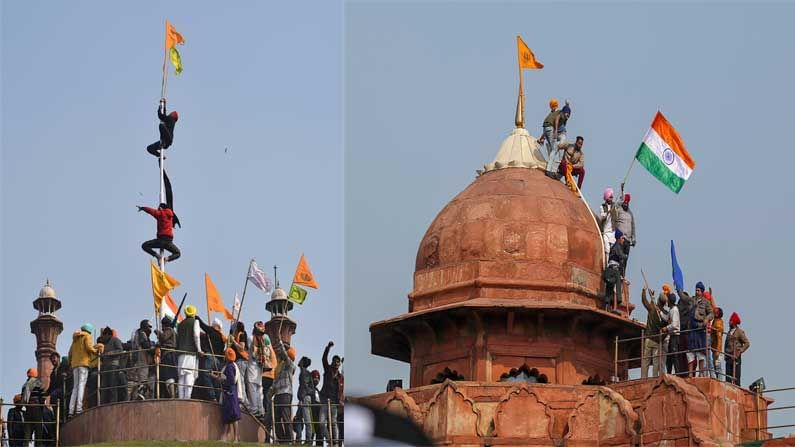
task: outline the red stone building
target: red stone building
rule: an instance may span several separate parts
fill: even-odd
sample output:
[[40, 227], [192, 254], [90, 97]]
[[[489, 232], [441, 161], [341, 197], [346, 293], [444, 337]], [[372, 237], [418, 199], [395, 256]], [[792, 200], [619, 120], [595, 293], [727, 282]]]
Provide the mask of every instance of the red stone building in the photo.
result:
[[419, 424], [441, 445], [479, 446], [594, 445], [730, 445], [756, 437], [756, 404], [765, 409], [768, 402], [739, 387], [708, 378], [684, 379], [671, 376], [626, 382], [627, 368], [639, 365], [616, 362], [617, 358], [639, 357], [640, 342], [616, 344], [616, 338], [640, 337], [644, 325], [629, 318], [633, 306], [626, 300], [617, 314], [603, 310], [601, 273], [604, 264], [600, 231], [586, 203], [562, 184], [544, 175], [544, 161], [532, 136], [518, 126], [503, 144], [494, 161], [478, 171], [478, 177], [439, 212], [420, 243], [417, 255], [413, 291], [409, 294], [408, 313], [370, 325], [372, 353], [410, 363], [410, 387], [363, 398], [362, 402], [405, 414]]

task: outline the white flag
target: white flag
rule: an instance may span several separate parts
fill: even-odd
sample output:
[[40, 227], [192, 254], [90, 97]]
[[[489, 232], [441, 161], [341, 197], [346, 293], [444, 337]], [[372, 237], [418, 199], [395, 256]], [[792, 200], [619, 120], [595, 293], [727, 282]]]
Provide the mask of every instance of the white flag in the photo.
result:
[[234, 298], [232, 314], [236, 319], [240, 315], [240, 311], [241, 305], [240, 298], [237, 292], [236, 291]]
[[262, 270], [258, 268], [256, 262], [252, 259], [249, 269], [247, 279], [253, 283], [257, 287], [261, 290], [266, 293], [270, 292], [272, 288], [272, 282]]

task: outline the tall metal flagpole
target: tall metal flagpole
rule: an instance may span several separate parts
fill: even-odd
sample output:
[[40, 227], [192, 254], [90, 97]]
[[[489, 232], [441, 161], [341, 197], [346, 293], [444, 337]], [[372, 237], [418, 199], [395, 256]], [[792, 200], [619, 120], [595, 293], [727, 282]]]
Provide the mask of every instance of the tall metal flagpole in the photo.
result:
[[[158, 207], [160, 203], [166, 203], [164, 181], [165, 160], [163, 148], [161, 146], [159, 153], [159, 165], [160, 169], [159, 176], [159, 198]], [[162, 67], [161, 94], [161, 101], [166, 101], [165, 100], [167, 73], [166, 67], [168, 51], [164, 43], [164, 55]], [[162, 272], [165, 272], [165, 264], [164, 249], [159, 249], [158, 266]], [[156, 323], [156, 327], [160, 328], [160, 312], [157, 308], [155, 313]], [[165, 103], [161, 102], [162, 112], [165, 113]], [[164, 25], [166, 34], [167, 32], [167, 20]], [[161, 307], [162, 305], [162, 297], [161, 299]]]

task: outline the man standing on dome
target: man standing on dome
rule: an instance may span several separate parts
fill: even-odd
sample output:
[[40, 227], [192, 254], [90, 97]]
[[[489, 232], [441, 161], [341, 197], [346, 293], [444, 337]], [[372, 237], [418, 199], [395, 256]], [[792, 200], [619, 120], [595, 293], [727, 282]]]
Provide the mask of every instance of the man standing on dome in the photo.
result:
[[[561, 123], [564, 129], [563, 135], [565, 135], [565, 127], [569, 114], [564, 114], [558, 110], [558, 99], [552, 98], [549, 102], [550, 113], [545, 118], [542, 124], [543, 133], [537, 142], [539, 144], [546, 142], [547, 152], [547, 165], [546, 170], [548, 176], [554, 176], [557, 171], [557, 156]], [[568, 101], [565, 106], [568, 107]]]
[[612, 245], [609, 255], [608, 263], [603, 274], [603, 278], [606, 284], [605, 297], [605, 310], [609, 310], [614, 307], [614, 303], [618, 304], [622, 302], [622, 289], [620, 269], [621, 263], [625, 261], [626, 257], [623, 251], [623, 246], [624, 236], [620, 230], [615, 230], [614, 235], [616, 243]]
[[[630, 252], [630, 247], [634, 247], [636, 244], [636, 232], [634, 216], [629, 206], [631, 198], [631, 194], [624, 194], [622, 184], [622, 199], [618, 207], [614, 207], [615, 211], [614, 215], [615, 219], [614, 223], [616, 228], [622, 231], [625, 237], [625, 240], [623, 248], [627, 258]], [[625, 273], [627, 263], [626, 259], [621, 266], [621, 272], [622, 278], [626, 277]]]
[[605, 259], [609, 258], [611, 249], [616, 241], [615, 235], [616, 209], [614, 202], [614, 192], [612, 188], [606, 187], [603, 193], [604, 202], [600, 205], [600, 212], [598, 219], [602, 233], [604, 247]]
[[174, 214], [167, 203], [161, 203], [157, 209], [140, 206], [137, 207], [139, 212], [143, 211], [152, 216], [157, 220], [157, 235], [156, 239], [147, 241], [142, 244], [142, 249], [155, 258], [159, 260], [160, 256], [154, 249], [163, 249], [168, 251], [172, 254], [165, 259], [165, 262], [170, 262], [176, 260], [181, 256], [181, 252], [173, 242], [173, 236]]
[[179, 381], [178, 397], [181, 399], [190, 399], [192, 392], [194, 383], [198, 374], [198, 362], [197, 358], [201, 353], [200, 326], [196, 316], [197, 308], [191, 304], [185, 307], [185, 318], [178, 324], [177, 331], [177, 344], [178, 356], [177, 360]]

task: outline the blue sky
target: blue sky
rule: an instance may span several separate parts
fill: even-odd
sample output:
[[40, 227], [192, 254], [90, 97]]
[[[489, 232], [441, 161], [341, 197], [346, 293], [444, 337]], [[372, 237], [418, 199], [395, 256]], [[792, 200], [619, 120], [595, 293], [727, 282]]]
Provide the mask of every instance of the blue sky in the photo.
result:
[[[369, 323], [406, 313], [417, 247], [426, 229], [443, 206], [475, 179], [475, 170], [492, 159], [513, 125], [517, 83], [515, 35], [521, 34], [546, 68], [525, 73], [527, 128], [537, 136], [551, 96], [572, 101], [573, 114], [568, 126], [569, 135], [584, 135], [587, 173], [583, 191], [592, 208], [598, 206], [604, 186], [618, 187], [658, 107], [678, 129], [698, 166], [680, 194], [675, 195], [636, 165], [627, 184], [638, 225], [638, 244], [630, 257], [629, 272], [635, 304], [640, 302], [641, 267], [655, 288], [670, 280], [669, 240], [674, 239], [689, 291], [699, 279], [713, 288], [719, 305], [729, 314], [738, 311], [752, 343], [743, 363], [744, 385], [763, 375], [769, 387], [792, 386], [795, 362], [783, 343], [795, 309], [789, 285], [795, 241], [790, 230], [793, 219], [793, 187], [788, 168], [793, 161], [788, 132], [793, 119], [792, 57], [791, 4], [516, 2], [440, 2], [382, 3], [352, 2], [346, 6], [345, 46], [346, 234], [346, 341], [348, 394], [382, 393], [389, 378], [409, 379], [406, 365], [370, 355]], [[633, 316], [645, 322], [645, 312], [637, 309]]]
[[[321, 287], [292, 313], [299, 325], [294, 340], [299, 355], [308, 355], [321, 370], [321, 351], [330, 339], [338, 342], [334, 352], [342, 353], [342, 221], [342, 8], [340, 2], [238, 2], [220, 7], [209, 2], [13, 2], [2, 2], [2, 354], [0, 358], [0, 394], [8, 400], [20, 389], [27, 368], [34, 365], [35, 341], [28, 324], [37, 315], [30, 304], [49, 277], [64, 306], [59, 315], [65, 327], [57, 345], [60, 352], [67, 353], [72, 332], [85, 322], [115, 327], [125, 339], [142, 319], [153, 316], [148, 257], [139, 246], [155, 236], [155, 220], [135, 209], [138, 204], [156, 206], [158, 198], [158, 167], [144, 147], [157, 139], [156, 109], [160, 91], [164, 20], [168, 17], [188, 42], [181, 50], [185, 71], [177, 78], [170, 74], [167, 96], [170, 108], [181, 113], [167, 165], [174, 187], [176, 210], [183, 224], [174, 237], [184, 256], [167, 268], [183, 284], [174, 297], [187, 291], [205, 319], [203, 274], [208, 271], [229, 307], [235, 292], [242, 292], [248, 260], [254, 256], [271, 277], [273, 264], [279, 264], [281, 285], [288, 286], [301, 252], [305, 253]], [[250, 329], [252, 321], [270, 318], [264, 307], [267, 296], [249, 286], [242, 318]]]

